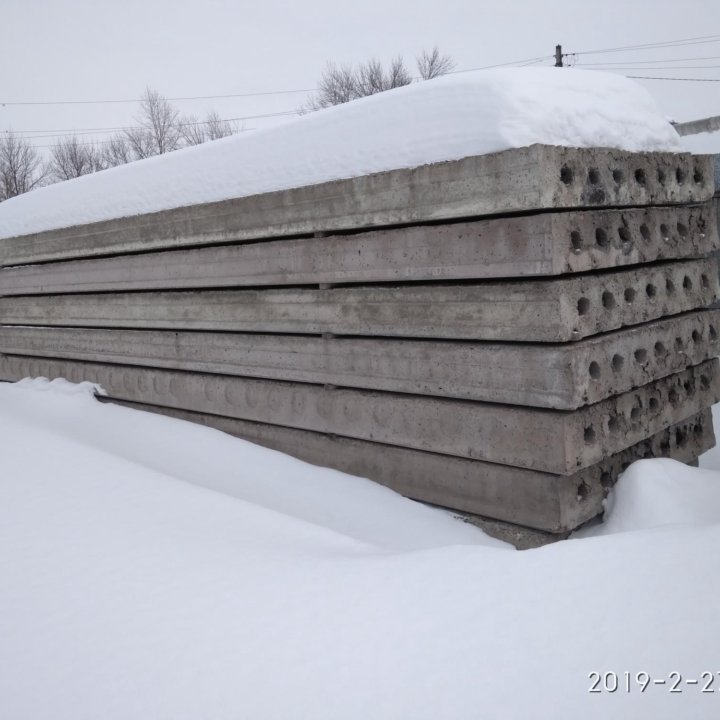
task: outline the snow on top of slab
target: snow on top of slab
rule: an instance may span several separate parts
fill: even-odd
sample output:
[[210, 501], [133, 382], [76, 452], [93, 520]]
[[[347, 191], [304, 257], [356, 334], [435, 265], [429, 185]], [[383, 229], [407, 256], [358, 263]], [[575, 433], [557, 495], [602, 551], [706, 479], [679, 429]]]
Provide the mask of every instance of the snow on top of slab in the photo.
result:
[[682, 151], [679, 138], [644, 87], [617, 74], [554, 68], [510, 68], [459, 74], [405, 87], [304, 116], [277, 127], [237, 135], [42, 188], [0, 204], [0, 237], [9, 237], [197, 204], [270, 192], [373, 173], [486, 154], [536, 144], [576, 147], [609, 147], [632, 151]]

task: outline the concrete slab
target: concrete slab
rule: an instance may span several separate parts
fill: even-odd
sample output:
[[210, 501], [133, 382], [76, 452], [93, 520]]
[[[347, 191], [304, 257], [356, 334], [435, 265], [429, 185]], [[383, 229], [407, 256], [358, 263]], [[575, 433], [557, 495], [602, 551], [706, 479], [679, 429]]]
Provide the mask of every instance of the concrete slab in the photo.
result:
[[560, 409], [574, 409], [632, 389], [720, 355], [720, 310], [690, 313], [602, 335], [573, 344], [467, 343], [356, 338], [261, 335], [251, 334], [15, 327], [0, 326], [0, 351], [6, 354], [152, 367], [397, 392]]
[[635, 390], [571, 412], [360, 390], [227, 376], [2, 355], [0, 359], [0, 380], [16, 380], [26, 377], [62, 377], [75, 382], [84, 380], [98, 383], [113, 398], [321, 432], [433, 452], [568, 475], [591, 465], [701, 411], [720, 400], [720, 375], [717, 358]]
[[[209, 291], [35, 296], [25, 295], [0, 298], [0, 324], [88, 327], [233, 331], [276, 333], [355, 335], [531, 342], [565, 342], [709, 305], [718, 298], [717, 259], [700, 259], [552, 279], [448, 285], [367, 286], [320, 289], [297, 288], [229, 291]], [[33, 287], [24, 286], [25, 279], [19, 273], [4, 288], [5, 293], [50, 292], [57, 290], [46, 278]]]
[[[94, 292], [292, 285], [445, 280], [543, 276], [619, 267], [662, 260], [704, 256], [720, 248], [715, 212], [710, 201], [698, 206], [632, 208], [624, 210], [557, 212], [447, 224], [433, 224], [350, 234], [149, 253], [90, 260], [43, 264], [0, 272], [0, 294]], [[0, 254], [8, 241], [0, 241]]]
[[712, 157], [670, 153], [632, 153], [608, 149], [578, 149], [536, 145], [524, 148], [410, 169], [398, 170], [289, 190], [206, 204], [7, 239], [0, 242], [0, 265], [4, 266], [76, 257], [85, 257], [177, 247], [341, 231], [551, 209], [661, 205], [705, 202], [712, 197], [714, 189]]
[[711, 412], [706, 410], [590, 467], [566, 477], [478, 461], [463, 459], [335, 436], [243, 421], [163, 407], [121, 402], [125, 405], [199, 423], [299, 458], [305, 461], [374, 480], [408, 497], [455, 510], [558, 534], [569, 532], [602, 512], [602, 501], [620, 473], [634, 460], [649, 457], [671, 457], [682, 462], [691, 462], [715, 445]]
[[[476, 526], [488, 535], [513, 545], [516, 550], [525, 550], [534, 549], [567, 539], [571, 533], [553, 533], [490, 518], [474, 514], [457, 511], [448, 511], [458, 520]], [[437, 508], [448, 512], [447, 508]]]

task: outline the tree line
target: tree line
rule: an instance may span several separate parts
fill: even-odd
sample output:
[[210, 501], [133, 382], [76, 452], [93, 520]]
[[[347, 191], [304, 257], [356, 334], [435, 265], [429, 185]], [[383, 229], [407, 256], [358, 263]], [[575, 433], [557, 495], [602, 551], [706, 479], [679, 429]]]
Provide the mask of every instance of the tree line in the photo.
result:
[[47, 158], [43, 158], [33, 144], [22, 135], [9, 131], [0, 136], [0, 201], [25, 193], [39, 186], [67, 180], [141, 159], [228, 136], [239, 130], [236, 124], [221, 119], [215, 111], [210, 112], [203, 121], [194, 116], [181, 116], [178, 110], [158, 91], [147, 88], [143, 94], [135, 126], [124, 129], [105, 141], [93, 142], [75, 134], [60, 138], [51, 146]]
[[[135, 126], [124, 129], [107, 140], [96, 142], [86, 140], [75, 134], [60, 138], [51, 146], [47, 157], [41, 156], [36, 147], [21, 135], [8, 130], [0, 136], [0, 202], [43, 185], [59, 182], [149, 157], [232, 135], [240, 130], [236, 123], [222, 119], [215, 111], [209, 112], [203, 121], [192, 115], [182, 115], [162, 94], [148, 87], [142, 96]], [[328, 63], [320, 78], [317, 91], [303, 107], [297, 109], [299, 114], [310, 112], [407, 85], [417, 80], [430, 80], [453, 71], [455, 64], [451, 57], [444, 55], [436, 47], [429, 51], [423, 51], [416, 59], [417, 77], [413, 77], [400, 56], [385, 65], [375, 59], [356, 65]]]

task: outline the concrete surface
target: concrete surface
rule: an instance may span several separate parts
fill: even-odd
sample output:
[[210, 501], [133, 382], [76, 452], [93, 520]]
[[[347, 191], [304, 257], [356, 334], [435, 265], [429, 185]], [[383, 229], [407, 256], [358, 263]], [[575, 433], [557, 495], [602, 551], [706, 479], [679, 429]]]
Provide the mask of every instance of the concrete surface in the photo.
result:
[[111, 398], [133, 401], [339, 435], [433, 452], [568, 475], [591, 465], [705, 409], [720, 400], [720, 376], [717, 358], [640, 388], [572, 412], [438, 398], [226, 376], [1, 355], [0, 360], [0, 380], [16, 380], [26, 377], [62, 377], [74, 382], [87, 381], [99, 383]]
[[685, 369], [720, 354], [720, 310], [702, 311], [677, 316], [570, 344], [469, 343], [353, 338], [261, 335], [251, 334], [15, 327], [0, 326], [0, 352], [12, 355], [56, 358], [231, 375], [456, 398], [517, 405], [569, 409], [596, 402]]
[[[711, 201], [698, 206], [634, 208], [623, 210], [557, 212], [465, 222], [416, 226], [350, 234], [149, 253], [81, 261], [44, 264], [0, 272], [0, 294], [185, 289], [197, 288], [444, 280], [539, 276], [612, 268], [659, 260], [702, 256], [720, 248], [715, 214]], [[0, 241], [1, 254], [8, 241]], [[69, 240], [68, 255], [72, 257], [72, 245]]]
[[[715, 445], [711, 412], [706, 410], [590, 467], [567, 477], [479, 461], [463, 459], [336, 436], [238, 420], [170, 408], [119, 401], [121, 404], [203, 424], [244, 439], [292, 455], [310, 463], [330, 467], [355, 475], [369, 478], [411, 498], [465, 513], [511, 524], [516, 527], [495, 527], [505, 531], [533, 529], [556, 535], [569, 532], [602, 512], [602, 501], [620, 473], [633, 461], [647, 457], [670, 457], [683, 462], [691, 462]], [[503, 537], [514, 544], [524, 539], [522, 533], [519, 538]]]
[[[0, 299], [0, 324], [192, 330], [351, 335], [532, 342], [560, 342], [569, 341], [709, 305], [718, 298], [717, 260], [712, 259], [679, 262], [552, 279], [445, 285], [372, 286], [319, 289], [286, 289], [141, 293], [75, 294], [55, 296], [10, 296]], [[16, 275], [13, 283], [5, 283], [5, 293], [53, 292], [58, 289], [45, 281], [33, 287], [24, 286], [26, 278]]]
[[714, 191], [712, 157], [670, 153], [632, 153], [607, 149], [578, 149], [537, 145], [498, 153], [382, 173], [289, 190], [183, 208], [2, 240], [0, 244], [0, 266], [76, 257], [86, 257], [165, 248], [249, 240], [476, 217], [548, 209], [663, 205], [705, 202]]

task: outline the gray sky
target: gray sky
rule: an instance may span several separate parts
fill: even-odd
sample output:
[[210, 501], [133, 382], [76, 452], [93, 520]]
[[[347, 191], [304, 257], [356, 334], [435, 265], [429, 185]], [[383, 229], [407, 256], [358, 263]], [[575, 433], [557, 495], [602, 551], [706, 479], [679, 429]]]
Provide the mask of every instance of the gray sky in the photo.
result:
[[[244, 93], [313, 88], [326, 61], [353, 62], [375, 57], [385, 60], [402, 53], [410, 65], [416, 53], [435, 44], [455, 58], [458, 70], [548, 55], [559, 42], [568, 53], [720, 34], [720, 3], [715, 0], [602, 0], [509, 0], [493, 3], [465, 0], [387, 0], [283, 2], [279, 0], [240, 2], [225, 0], [126, 0], [117, 3], [100, 0], [0, 0], [1, 55], [0, 102], [115, 99], [137, 98], [148, 84], [169, 97]], [[21, 131], [124, 126], [132, 123], [137, 104], [101, 104], [12, 106], [0, 104], [0, 128]], [[617, 70], [625, 74], [720, 79], [720, 37], [714, 41], [676, 47], [577, 56], [578, 67], [608, 61], [639, 69], [639, 60], [661, 60], [644, 70]], [[655, 96], [665, 113], [680, 121], [720, 114], [720, 83], [651, 81], [640, 81]], [[255, 97], [175, 102], [182, 112], [202, 115], [214, 108], [225, 118], [295, 110], [305, 99], [304, 93]], [[245, 121], [245, 128], [263, 127], [279, 120], [264, 118]], [[720, 149], [720, 133], [713, 134], [706, 149]], [[668, 65], [717, 67], [684, 70], [666, 69]], [[36, 138], [36, 145], [51, 144], [55, 138]], [[714, 58], [685, 62], [672, 61], [681, 58]]]

